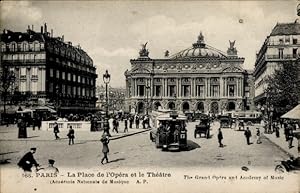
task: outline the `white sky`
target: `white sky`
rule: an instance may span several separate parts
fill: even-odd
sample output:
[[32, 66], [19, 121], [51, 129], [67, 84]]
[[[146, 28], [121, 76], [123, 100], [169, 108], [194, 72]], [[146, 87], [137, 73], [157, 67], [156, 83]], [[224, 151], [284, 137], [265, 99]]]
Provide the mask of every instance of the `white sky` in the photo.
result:
[[[131, 68], [129, 60], [138, 58], [138, 52], [142, 43], [148, 42], [147, 48], [149, 49], [151, 58], [164, 58], [164, 50], [169, 50], [171, 55], [192, 45], [197, 39], [198, 33], [202, 31], [207, 44], [225, 52], [229, 46], [229, 40], [236, 40], [236, 46], [239, 56], [245, 58], [244, 68], [249, 69], [254, 69], [255, 55], [277, 22], [293, 22], [297, 19], [296, 8], [300, 1], [216, 1], [212, 2], [206, 1], [112, 1], [67, 1], [63, 2], [53, 1], [44, 1], [40, 2], [34, 1], [11, 1], [5, 2], [1, 1], [1, 29], [5, 28], [14, 31], [25, 31], [28, 25], [34, 25], [34, 30], [40, 31], [40, 26], [46, 21], [48, 25], [48, 31], [54, 29], [54, 36], [64, 36], [66, 41], [72, 41], [74, 45], [80, 44], [83, 49], [91, 56], [96, 66], [99, 77], [97, 81], [98, 85], [103, 84], [102, 76], [107, 68], [111, 76], [111, 87], [125, 87], [124, 71]], [[239, 19], [243, 19], [243, 23], [239, 23]]]

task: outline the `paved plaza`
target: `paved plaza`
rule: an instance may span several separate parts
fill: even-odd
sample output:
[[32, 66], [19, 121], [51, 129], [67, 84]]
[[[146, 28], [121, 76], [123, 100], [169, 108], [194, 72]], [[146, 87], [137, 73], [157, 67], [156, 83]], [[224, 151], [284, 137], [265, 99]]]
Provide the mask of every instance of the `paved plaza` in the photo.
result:
[[60, 132], [61, 139], [56, 140], [52, 131], [32, 130], [32, 128], [27, 128], [28, 132], [28, 139], [17, 139], [17, 126], [1, 127], [0, 143], [1, 151], [1, 159], [9, 159], [9, 163], [0, 165], [3, 167], [17, 167], [16, 162], [32, 147], [36, 147], [37, 151], [35, 155], [36, 160], [42, 165], [46, 165], [49, 158], [56, 160], [56, 167], [75, 167], [88, 169], [99, 166], [106, 169], [145, 167], [155, 168], [159, 167], [168, 168], [187, 167], [218, 168], [239, 168], [246, 166], [253, 170], [258, 170], [262, 168], [273, 170], [280, 161], [288, 158], [290, 154], [297, 153], [296, 147], [286, 151], [267, 138], [271, 138], [268, 134], [262, 135], [262, 144], [256, 144], [255, 131], [256, 126], [250, 127], [253, 136], [251, 140], [253, 144], [247, 146], [244, 132], [233, 129], [226, 128], [222, 129], [223, 133], [223, 148], [218, 147], [217, 132], [219, 125], [218, 121], [213, 123], [211, 129], [211, 136], [209, 139], [203, 138], [194, 138], [194, 131], [195, 125], [199, 122], [191, 122], [187, 124], [188, 136], [188, 150], [179, 152], [166, 152], [156, 148], [154, 143], [149, 140], [149, 130], [141, 129], [129, 129], [129, 133], [123, 133], [123, 122], [120, 123], [120, 134], [112, 133], [112, 139], [109, 145], [110, 150], [109, 155], [110, 164], [101, 165], [100, 161], [102, 156], [102, 145], [99, 140], [103, 132], [75, 131], [75, 145], [68, 145], [67, 132]]

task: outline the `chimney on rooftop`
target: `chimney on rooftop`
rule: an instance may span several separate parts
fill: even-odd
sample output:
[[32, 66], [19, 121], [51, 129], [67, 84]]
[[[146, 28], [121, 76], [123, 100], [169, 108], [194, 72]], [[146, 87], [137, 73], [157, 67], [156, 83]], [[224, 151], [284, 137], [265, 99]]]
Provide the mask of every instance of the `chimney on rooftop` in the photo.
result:
[[41, 26], [41, 34], [43, 34], [43, 26]]
[[32, 30], [31, 28], [32, 32], [34, 29], [34, 25], [32, 25]]
[[47, 33], [47, 24], [45, 22], [44, 27], [45, 33]]
[[62, 42], [64, 42], [64, 35], [62, 35]]
[[51, 29], [51, 37], [53, 37], [53, 29]]

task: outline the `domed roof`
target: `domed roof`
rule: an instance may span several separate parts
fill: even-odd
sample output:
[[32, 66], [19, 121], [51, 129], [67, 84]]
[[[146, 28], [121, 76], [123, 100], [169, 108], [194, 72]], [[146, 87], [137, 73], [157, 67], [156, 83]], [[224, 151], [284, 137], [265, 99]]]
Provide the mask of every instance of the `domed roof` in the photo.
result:
[[170, 58], [175, 59], [197, 58], [227, 58], [226, 54], [221, 51], [210, 46], [204, 43], [204, 38], [202, 34], [201, 32], [196, 43], [193, 44], [193, 47], [188, 48], [177, 53], [170, 57]]

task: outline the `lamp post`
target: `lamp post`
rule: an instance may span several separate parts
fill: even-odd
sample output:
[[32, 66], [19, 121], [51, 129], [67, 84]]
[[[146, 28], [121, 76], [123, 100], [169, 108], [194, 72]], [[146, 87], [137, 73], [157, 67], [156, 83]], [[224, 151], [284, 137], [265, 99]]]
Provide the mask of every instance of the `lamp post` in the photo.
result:
[[55, 88], [56, 94], [55, 93], [56, 97], [56, 110], [58, 114], [58, 116], [60, 116], [59, 107], [59, 87], [57, 84]]
[[103, 74], [103, 80], [106, 86], [105, 89], [106, 93], [105, 91], [106, 99], [106, 112], [105, 121], [103, 126], [104, 128], [104, 132], [105, 132], [110, 136], [111, 136], [109, 132], [109, 128], [108, 115], [108, 85], [110, 81], [110, 77], [111, 77], [109, 73], [108, 74], [108, 70], [107, 69], [105, 74]]
[[150, 87], [148, 84], [146, 87], [146, 98], [147, 96], [146, 101], [146, 115], [148, 115], [149, 104], [148, 103], [148, 92], [150, 88]]

